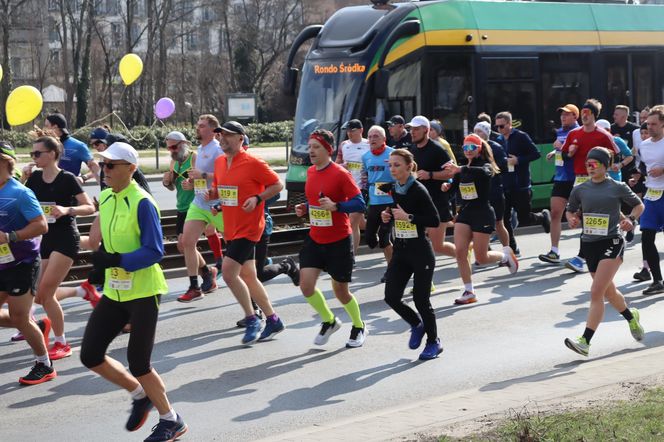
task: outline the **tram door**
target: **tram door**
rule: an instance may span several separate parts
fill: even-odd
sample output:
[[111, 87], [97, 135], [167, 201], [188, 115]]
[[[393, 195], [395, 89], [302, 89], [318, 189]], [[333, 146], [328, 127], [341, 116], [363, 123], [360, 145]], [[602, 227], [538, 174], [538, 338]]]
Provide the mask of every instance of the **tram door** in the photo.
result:
[[[629, 106], [633, 114], [647, 106], [652, 106], [658, 99], [655, 87], [655, 65], [656, 57], [654, 53], [636, 53], [632, 54], [608, 54], [605, 58], [606, 99], [603, 108], [602, 116], [612, 122], [612, 114], [615, 106], [621, 104]], [[629, 120], [636, 120], [633, 116]]]

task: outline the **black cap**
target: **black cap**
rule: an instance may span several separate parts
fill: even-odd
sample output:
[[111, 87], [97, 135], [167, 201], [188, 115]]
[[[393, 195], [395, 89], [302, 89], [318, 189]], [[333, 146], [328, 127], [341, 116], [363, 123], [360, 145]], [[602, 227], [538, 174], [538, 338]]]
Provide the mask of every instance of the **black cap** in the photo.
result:
[[47, 115], [46, 120], [48, 120], [51, 125], [54, 125], [61, 129], [62, 133], [68, 133], [67, 130], [67, 123], [66, 119], [63, 114], [57, 113]]
[[358, 119], [351, 119], [342, 126], [342, 129], [345, 130], [361, 129], [364, 127], [363, 126], [362, 122]]
[[221, 126], [214, 129], [215, 133], [227, 132], [228, 133], [245, 135], [245, 130], [243, 126], [239, 122], [233, 121], [228, 121]]
[[113, 144], [117, 142], [121, 142], [129, 144], [129, 142], [125, 136], [121, 134], [117, 133], [112, 133], [114, 134], [108, 134], [104, 142], [107, 146], [111, 146]]
[[390, 126], [398, 124], [405, 125], [406, 122], [405, 121], [404, 117], [400, 115], [395, 115], [391, 117], [388, 123]]

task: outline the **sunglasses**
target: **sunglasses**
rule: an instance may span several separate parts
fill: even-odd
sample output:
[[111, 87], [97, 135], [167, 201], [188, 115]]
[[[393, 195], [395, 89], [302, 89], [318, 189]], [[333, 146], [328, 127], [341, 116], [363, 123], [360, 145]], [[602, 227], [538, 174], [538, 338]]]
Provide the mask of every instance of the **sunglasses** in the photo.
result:
[[101, 168], [105, 168], [109, 170], [111, 170], [115, 168], [115, 166], [119, 166], [130, 165], [132, 164], [127, 162], [125, 163], [114, 163], [100, 162], [98, 163], [100, 167]]
[[178, 150], [179, 146], [179, 143], [172, 145], [167, 145], [167, 149], [173, 151]]
[[34, 159], [40, 158], [41, 155], [50, 152], [48, 151], [32, 151], [31, 153], [30, 151], [30, 156]]
[[480, 148], [479, 147], [479, 146], [474, 144], [465, 144], [467, 145], [463, 145], [463, 152], [474, 151]]
[[504, 125], [496, 125], [495, 127], [498, 129], [502, 129], [506, 126]]

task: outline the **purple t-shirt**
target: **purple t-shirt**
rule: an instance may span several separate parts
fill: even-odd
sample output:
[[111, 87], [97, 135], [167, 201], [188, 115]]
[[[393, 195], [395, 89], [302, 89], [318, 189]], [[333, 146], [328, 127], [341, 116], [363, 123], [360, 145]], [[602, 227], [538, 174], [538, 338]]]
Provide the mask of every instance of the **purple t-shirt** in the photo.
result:
[[[32, 190], [26, 187], [15, 179], [10, 179], [0, 190], [0, 230], [7, 233], [22, 229], [33, 219], [43, 214], [41, 207]], [[10, 250], [15, 260], [7, 263], [0, 263], [0, 271], [14, 267], [19, 264], [24, 263], [32, 263], [39, 255], [39, 250], [41, 237], [37, 237], [29, 240], [20, 241], [13, 243], [9, 243]]]

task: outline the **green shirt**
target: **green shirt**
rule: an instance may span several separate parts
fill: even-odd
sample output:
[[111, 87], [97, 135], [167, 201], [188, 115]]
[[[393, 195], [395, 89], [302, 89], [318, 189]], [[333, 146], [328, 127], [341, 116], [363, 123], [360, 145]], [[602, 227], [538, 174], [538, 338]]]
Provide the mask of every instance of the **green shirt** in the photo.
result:
[[179, 212], [186, 212], [194, 198], [195, 194], [194, 190], [184, 190], [182, 187], [182, 181], [188, 178], [188, 171], [192, 169], [191, 164], [193, 154], [190, 153], [187, 159], [181, 164], [179, 162], [175, 161], [173, 169], [173, 173], [175, 178], [176, 196], [176, 210]]

